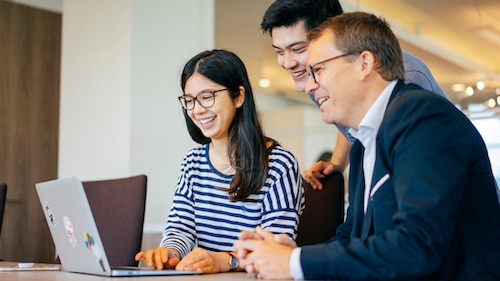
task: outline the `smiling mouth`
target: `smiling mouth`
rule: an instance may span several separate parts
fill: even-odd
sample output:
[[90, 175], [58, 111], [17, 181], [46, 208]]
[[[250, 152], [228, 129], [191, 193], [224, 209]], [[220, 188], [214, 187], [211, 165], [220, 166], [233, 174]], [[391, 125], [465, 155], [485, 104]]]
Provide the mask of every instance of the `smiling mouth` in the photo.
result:
[[212, 121], [217, 117], [213, 116], [215, 117], [203, 118], [205, 119], [199, 119], [199, 121], [202, 125]]
[[318, 103], [320, 106], [326, 101], [330, 98], [327, 97], [323, 97], [318, 99]]
[[306, 75], [306, 71], [304, 70], [300, 70], [302, 71], [291, 72], [292, 77], [295, 78], [301, 78], [305, 73]]

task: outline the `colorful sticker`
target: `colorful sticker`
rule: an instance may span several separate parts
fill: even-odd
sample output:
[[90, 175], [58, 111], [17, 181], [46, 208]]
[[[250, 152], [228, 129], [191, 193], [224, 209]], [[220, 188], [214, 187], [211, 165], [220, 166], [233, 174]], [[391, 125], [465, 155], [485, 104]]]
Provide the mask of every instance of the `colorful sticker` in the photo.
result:
[[84, 241], [85, 239], [85, 244], [87, 248], [96, 258], [96, 260], [100, 265], [103, 271], [106, 271], [103, 260], [98, 247], [95, 243], [94, 239], [91, 235], [87, 233], [83, 233]]
[[51, 226], [55, 228], [56, 226], [56, 220], [54, 215], [48, 203], [49, 202], [45, 202], [43, 206], [44, 211]]
[[65, 216], [63, 218], [64, 225], [66, 230], [66, 234], [70, 243], [73, 247], [76, 247], [76, 237], [74, 234], [73, 225], [69, 217]]

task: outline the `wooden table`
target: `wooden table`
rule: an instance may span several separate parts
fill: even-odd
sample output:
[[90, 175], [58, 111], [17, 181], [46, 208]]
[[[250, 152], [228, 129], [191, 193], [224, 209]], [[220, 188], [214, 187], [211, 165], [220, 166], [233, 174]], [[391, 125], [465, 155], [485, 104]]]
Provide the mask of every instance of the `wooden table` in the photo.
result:
[[[117, 281], [154, 281], [158, 280], [167, 281], [232, 281], [241, 281], [256, 280], [253, 275], [248, 274], [244, 272], [237, 272], [213, 274], [191, 275], [165, 276], [152, 276], [130, 277], [109, 277], [75, 273], [63, 271], [4, 271], [0, 273], [0, 280], [5, 281], [23, 280], [24, 281], [44, 281], [48, 280], [63, 281], [111, 281], [109, 280]], [[6, 265], [11, 263], [4, 262], [0, 262], [0, 266], [2, 264]]]

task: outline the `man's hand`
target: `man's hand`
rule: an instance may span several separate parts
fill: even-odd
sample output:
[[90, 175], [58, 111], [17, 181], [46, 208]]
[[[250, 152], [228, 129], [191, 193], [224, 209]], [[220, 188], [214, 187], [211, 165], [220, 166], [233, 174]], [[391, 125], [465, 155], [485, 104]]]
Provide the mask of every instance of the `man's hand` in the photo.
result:
[[290, 272], [289, 263], [290, 256], [292, 251], [296, 246], [295, 242], [286, 235], [274, 235], [270, 232], [264, 230], [260, 227], [257, 227], [256, 232], [241, 232], [239, 240], [235, 242], [234, 247], [238, 254], [240, 266], [245, 268], [247, 272], [255, 274], [260, 278], [287, 279], [291, 279], [292, 277]]
[[327, 175], [331, 174], [335, 171], [341, 171], [341, 167], [333, 164], [334, 163], [323, 161], [319, 161], [312, 165], [309, 169], [303, 171], [302, 174], [303, 179], [309, 183], [313, 189], [321, 190], [323, 187], [320, 181], [322, 179]]
[[175, 250], [159, 247], [153, 250], [148, 250], [145, 252], [140, 252], [136, 254], [135, 259], [136, 261], [143, 260], [146, 262], [147, 266], [151, 267], [155, 267], [157, 270], [161, 270], [165, 267], [170, 269], [175, 267], [179, 263], [180, 259], [179, 253]]

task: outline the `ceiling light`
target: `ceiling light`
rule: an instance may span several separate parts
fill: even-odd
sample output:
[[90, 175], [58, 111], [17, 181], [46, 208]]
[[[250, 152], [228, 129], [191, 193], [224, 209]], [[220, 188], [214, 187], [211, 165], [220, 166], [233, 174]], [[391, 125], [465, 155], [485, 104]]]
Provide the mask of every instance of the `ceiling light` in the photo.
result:
[[261, 79], [259, 82], [259, 86], [262, 88], [269, 88], [271, 84], [271, 81], [268, 79]]
[[500, 107], [500, 96], [498, 96], [497, 99], [497, 103]]
[[470, 86], [469, 86], [465, 89], [465, 93], [469, 96], [472, 96], [474, 93], [474, 89]]
[[476, 88], [481, 91], [485, 88], [485, 83], [482, 81], [478, 81], [476, 84]]
[[495, 107], [496, 103], [495, 99], [491, 98], [488, 100], [488, 106], [491, 108]]
[[452, 90], [455, 92], [463, 92], [465, 89], [466, 88], [464, 84], [460, 83], [456, 83], [452, 85]]

